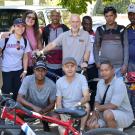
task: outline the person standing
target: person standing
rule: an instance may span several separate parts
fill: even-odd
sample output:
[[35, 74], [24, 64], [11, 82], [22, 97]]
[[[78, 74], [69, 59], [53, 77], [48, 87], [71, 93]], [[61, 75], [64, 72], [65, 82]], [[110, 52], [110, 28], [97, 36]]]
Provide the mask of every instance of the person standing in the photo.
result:
[[71, 29], [70, 30], [59, 35], [55, 40], [51, 42], [45, 47], [44, 48], [40, 53], [42, 53], [50, 51], [56, 48], [57, 47], [62, 46], [62, 52], [63, 54], [62, 59], [63, 59], [70, 56], [71, 57], [75, 58], [75, 59], [77, 62], [78, 69], [76, 70], [79, 70], [79, 66], [83, 67], [87, 67], [88, 66], [88, 62], [91, 48], [92, 44], [91, 44], [88, 32], [87, 32], [82, 29], [80, 29], [81, 23], [80, 16], [76, 14], [72, 14], [70, 18]]
[[[69, 30], [69, 28], [65, 25], [60, 23], [61, 17], [60, 12], [56, 11], [57, 10], [52, 10], [50, 13], [50, 15], [51, 23], [44, 27], [43, 32], [43, 41], [45, 42], [45, 46], [46, 45], [54, 40], [62, 33]], [[51, 51], [49, 55], [48, 54], [46, 59], [47, 61], [48, 72], [49, 71], [56, 74], [56, 75], [61, 76], [62, 76], [62, 48], [63, 47], [59, 46], [57, 47]], [[52, 74], [47, 73], [47, 76], [55, 82], [56, 82], [56, 78], [52, 76], [50, 75]]]
[[[88, 67], [86, 71], [87, 73], [87, 77], [88, 81], [95, 78], [98, 78], [98, 70], [95, 63], [93, 52], [93, 45], [90, 53], [90, 55], [88, 63]], [[84, 16], [82, 20], [82, 25], [83, 29], [89, 33], [89, 37], [92, 44], [94, 43], [95, 38], [95, 34], [93, 30], [92, 29], [92, 18], [89, 16]], [[90, 90], [91, 92], [92, 90], [90, 102], [91, 110], [93, 110], [94, 100], [95, 100], [96, 90], [97, 82], [91, 81], [93, 82], [88, 82]]]
[[125, 29], [125, 27], [121, 25], [118, 25], [115, 21], [117, 14], [116, 10], [114, 7], [110, 6], [111, 7], [105, 7], [104, 10], [104, 16], [106, 20], [106, 24], [97, 28], [96, 33], [96, 35], [94, 45], [94, 56], [96, 64], [98, 68], [100, 67], [100, 63], [105, 60], [109, 60], [113, 65], [115, 69], [116, 76], [119, 77], [124, 77], [122, 76], [126, 73], [128, 64], [128, 58], [129, 56], [128, 51], [128, 47], [127, 32]]
[[18, 92], [19, 89], [21, 84], [21, 80], [24, 78], [27, 73], [28, 63], [28, 52], [30, 52], [30, 46], [28, 40], [23, 36], [25, 29], [25, 25], [26, 27], [24, 20], [20, 18], [18, 18], [14, 20], [13, 25], [14, 29], [14, 33], [10, 35], [8, 39], [7, 38], [3, 39], [0, 40], [0, 51], [2, 59], [2, 74], [3, 80], [2, 93], [5, 94], [13, 93], [13, 98], [16, 99]]
[[130, 21], [130, 23], [126, 28], [128, 35], [129, 50], [129, 59], [128, 68], [128, 72], [135, 72], [135, 4], [130, 4], [128, 7], [128, 17]]

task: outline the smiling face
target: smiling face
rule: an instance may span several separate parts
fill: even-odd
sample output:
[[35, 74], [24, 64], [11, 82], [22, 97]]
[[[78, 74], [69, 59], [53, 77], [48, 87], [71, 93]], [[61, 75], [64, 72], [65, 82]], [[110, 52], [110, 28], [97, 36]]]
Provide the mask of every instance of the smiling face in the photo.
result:
[[74, 32], [78, 32], [80, 28], [81, 24], [81, 21], [79, 15], [72, 15], [70, 19], [71, 30]]
[[36, 16], [35, 17], [34, 13], [30, 13], [28, 14], [27, 15], [25, 21], [27, 26], [31, 27], [35, 24]]
[[45, 76], [47, 72], [47, 70], [43, 68], [36, 68], [35, 70], [34, 68], [34, 72], [36, 80], [41, 81], [43, 81], [45, 78]]
[[25, 25], [23, 24], [17, 24], [15, 25], [14, 26], [14, 32], [15, 34], [20, 36], [24, 33], [25, 29]]
[[52, 24], [56, 25], [60, 23], [60, 19], [61, 19], [60, 13], [55, 10], [51, 11], [51, 13], [50, 18], [52, 22]]
[[92, 29], [92, 19], [91, 18], [87, 19], [89, 18], [84, 18], [82, 22], [83, 29], [86, 31], [90, 32]]
[[130, 19], [131, 24], [135, 24], [135, 13], [131, 12], [129, 12], [128, 15], [129, 21]]

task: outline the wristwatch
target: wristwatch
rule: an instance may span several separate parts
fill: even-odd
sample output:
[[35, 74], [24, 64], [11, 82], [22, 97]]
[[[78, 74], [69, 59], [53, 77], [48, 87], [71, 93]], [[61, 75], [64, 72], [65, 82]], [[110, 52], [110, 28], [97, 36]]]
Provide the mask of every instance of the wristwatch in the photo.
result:
[[81, 102], [76, 103], [80, 106], [81, 106]]

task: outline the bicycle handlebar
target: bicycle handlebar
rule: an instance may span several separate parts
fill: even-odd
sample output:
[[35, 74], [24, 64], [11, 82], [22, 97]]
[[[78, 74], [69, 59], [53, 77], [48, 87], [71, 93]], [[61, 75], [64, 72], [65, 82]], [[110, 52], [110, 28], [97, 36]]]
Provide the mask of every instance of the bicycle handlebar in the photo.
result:
[[8, 97], [6, 97], [2, 95], [0, 95], [0, 101], [1, 103], [0, 104], [3, 104], [4, 102], [4, 104], [7, 108], [14, 109], [20, 109], [27, 113], [27, 114], [32, 115], [32, 112], [28, 109], [23, 106], [19, 103]]

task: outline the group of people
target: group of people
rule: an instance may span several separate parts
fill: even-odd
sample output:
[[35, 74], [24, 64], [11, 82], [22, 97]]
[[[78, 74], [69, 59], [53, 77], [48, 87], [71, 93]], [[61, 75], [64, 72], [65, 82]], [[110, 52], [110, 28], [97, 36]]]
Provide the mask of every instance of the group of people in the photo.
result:
[[[2, 61], [2, 74], [3, 80], [2, 93], [9, 94], [11, 91], [13, 94], [13, 98], [29, 109], [48, 115], [56, 115], [51, 111], [55, 108], [68, 108], [82, 105], [86, 107], [87, 115], [81, 119], [80, 130], [81, 134], [85, 130], [85, 126], [89, 127], [90, 129], [103, 127], [120, 128], [128, 127], [133, 122], [134, 118], [133, 112], [128, 98], [127, 89], [122, 79], [126, 72], [135, 71], [134, 47], [135, 43], [134, 29], [135, 25], [135, 5], [133, 4], [128, 6], [128, 16], [131, 24], [125, 27], [116, 23], [117, 12], [114, 7], [104, 7], [104, 15], [106, 22], [106, 24], [97, 28], [96, 33], [92, 30], [92, 18], [89, 16], [84, 16], [81, 23], [80, 15], [72, 14], [69, 22], [71, 26], [71, 30], [65, 25], [60, 23], [61, 16], [59, 12], [53, 9], [50, 16], [52, 23], [46, 26], [41, 30], [39, 28], [36, 14], [32, 10], [26, 13], [23, 18], [14, 19], [12, 31], [4, 34], [2, 39], [0, 39], [0, 50]], [[47, 63], [42, 60], [38, 61], [35, 63], [32, 62], [32, 52], [38, 49], [38, 53], [52, 52], [46, 57]], [[102, 77], [98, 83], [94, 82], [88, 82], [87, 79], [89, 80], [100, 77]], [[46, 71], [54, 73], [61, 77], [57, 80]], [[79, 72], [83, 69], [87, 70], [87, 78]], [[43, 125], [45, 131], [49, 131], [48, 123], [44, 122]], [[64, 115], [60, 115], [60, 119], [67, 121], [68, 117]], [[64, 129], [65, 128], [59, 127], [60, 134], [63, 135]]]

